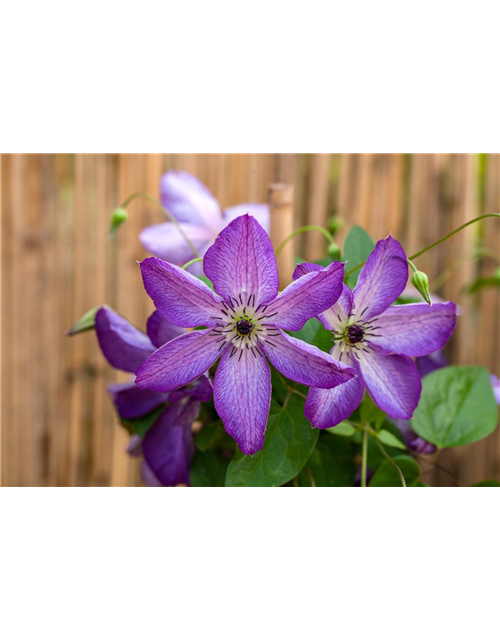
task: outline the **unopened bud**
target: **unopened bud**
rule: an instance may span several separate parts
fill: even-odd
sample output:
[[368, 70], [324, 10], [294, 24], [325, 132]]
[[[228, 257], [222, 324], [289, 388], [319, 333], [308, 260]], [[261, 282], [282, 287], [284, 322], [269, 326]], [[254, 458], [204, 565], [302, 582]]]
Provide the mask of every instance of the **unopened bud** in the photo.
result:
[[339, 246], [334, 242], [332, 242], [328, 247], [327, 251], [329, 256], [333, 258], [335, 260], [340, 260], [341, 253], [340, 250]]
[[343, 224], [342, 219], [337, 216], [334, 216], [330, 218], [328, 225], [328, 229], [332, 235], [334, 235], [342, 228]]
[[101, 307], [101, 305], [99, 305], [86, 312], [70, 330], [65, 334], [70, 336], [87, 331], [91, 330], [95, 328], [95, 317], [97, 313]]
[[419, 292], [427, 303], [432, 307], [432, 302], [430, 298], [429, 287], [429, 281], [428, 277], [425, 273], [420, 271], [415, 271], [412, 276], [411, 281], [413, 285]]
[[109, 231], [111, 239], [115, 234], [119, 227], [126, 221], [128, 216], [127, 211], [123, 208], [118, 208], [113, 211], [111, 226]]

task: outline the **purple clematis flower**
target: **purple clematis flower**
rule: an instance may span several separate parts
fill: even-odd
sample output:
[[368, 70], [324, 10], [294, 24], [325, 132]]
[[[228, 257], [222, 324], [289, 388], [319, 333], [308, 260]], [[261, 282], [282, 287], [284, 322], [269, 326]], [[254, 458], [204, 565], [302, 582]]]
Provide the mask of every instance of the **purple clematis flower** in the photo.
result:
[[[184, 171], [168, 171], [161, 179], [160, 187], [162, 203], [178, 222], [202, 257], [221, 230], [237, 217], [248, 213], [257, 219], [266, 232], [269, 233], [269, 209], [267, 204], [242, 204], [228, 208], [222, 211], [219, 204], [207, 187], [194, 176]], [[145, 228], [140, 234], [139, 238], [145, 248], [151, 253], [171, 263], [181, 266], [195, 257], [174, 223], [167, 222]], [[189, 267], [191, 273], [202, 274], [201, 264], [197, 263]]]
[[[456, 307], [452, 302], [430, 306], [426, 304], [413, 304], [390, 306], [404, 290], [408, 276], [408, 266], [406, 256], [399, 242], [390, 236], [377, 243], [361, 272], [356, 286], [352, 292], [345, 284], [337, 303], [318, 317], [326, 329], [333, 331], [334, 344], [331, 353], [334, 358], [347, 363], [354, 368], [358, 376], [338, 389], [310, 389], [305, 407], [305, 414], [315, 427], [330, 428], [345, 419], [360, 405], [365, 387], [377, 406], [393, 418], [409, 419], [417, 406], [421, 391], [421, 378], [411, 357], [422, 356], [440, 349], [452, 334], [456, 321]], [[297, 266], [293, 278], [300, 278], [312, 272], [321, 272], [322, 266], [305, 263]]]
[[321, 272], [308, 274], [294, 282], [278, 295], [278, 272], [271, 243], [264, 230], [252, 216], [244, 215], [233, 220], [221, 233], [204, 258], [204, 272], [214, 285], [215, 293], [197, 278], [176, 266], [155, 258], [149, 258], [140, 263], [145, 287], [158, 309], [169, 322], [191, 327], [203, 325], [208, 328], [179, 336], [156, 351], [138, 368], [136, 382], [139, 387], [165, 393], [190, 383], [221, 357], [214, 381], [214, 397], [215, 407], [227, 431], [236, 441], [244, 454], [253, 454], [262, 447], [271, 397], [271, 377], [266, 358], [288, 378], [308, 386], [331, 388], [350, 380], [356, 375], [350, 366], [334, 361], [332, 357], [316, 348], [286, 334], [284, 330], [299, 330], [309, 318], [320, 313], [335, 303], [342, 290], [344, 264], [334, 262]]
[[[199, 413], [201, 401], [208, 401], [212, 394], [212, 386], [207, 376], [202, 371], [200, 376], [182, 389], [169, 394], [139, 388], [134, 381], [109, 385], [108, 389], [121, 419], [130, 420], [146, 415], [168, 403], [147, 432], [141, 443], [141, 449], [145, 459], [142, 469], [143, 481], [150, 486], [172, 486], [189, 483], [189, 472], [195, 449], [191, 428]], [[149, 318], [147, 324], [147, 335], [136, 328], [121, 316], [107, 307], [103, 307], [96, 313], [95, 328], [101, 350], [112, 367], [132, 373], [158, 348], [181, 335], [185, 335], [185, 329], [172, 325], [156, 311]], [[128, 449], [130, 454], [137, 453], [137, 438], [132, 438]]]

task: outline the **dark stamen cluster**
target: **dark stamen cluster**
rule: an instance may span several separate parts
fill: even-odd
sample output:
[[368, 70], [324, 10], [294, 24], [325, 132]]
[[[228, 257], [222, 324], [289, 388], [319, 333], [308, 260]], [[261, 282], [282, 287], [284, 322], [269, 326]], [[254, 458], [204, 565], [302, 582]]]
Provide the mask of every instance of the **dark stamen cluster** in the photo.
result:
[[249, 320], [245, 319], [240, 319], [236, 324], [236, 329], [239, 334], [243, 336], [247, 336], [251, 333], [254, 326]]
[[364, 337], [364, 330], [360, 326], [356, 325], [348, 326], [347, 332], [347, 336], [349, 340], [350, 344], [355, 344], [362, 341]]

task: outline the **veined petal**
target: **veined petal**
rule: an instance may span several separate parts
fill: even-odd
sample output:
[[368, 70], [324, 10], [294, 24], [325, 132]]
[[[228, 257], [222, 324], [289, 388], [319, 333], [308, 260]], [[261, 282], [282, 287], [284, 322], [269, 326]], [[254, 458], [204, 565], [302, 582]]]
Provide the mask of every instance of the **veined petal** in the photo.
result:
[[210, 288], [197, 278], [178, 267], [157, 258], [152, 257], [143, 260], [140, 264], [145, 289], [157, 308], [167, 320], [179, 326], [192, 328], [200, 325], [213, 326], [217, 323], [212, 317], [220, 315], [220, 298], [213, 293]]
[[207, 187], [193, 175], [185, 171], [170, 171], [162, 176], [160, 183], [161, 200], [164, 206], [174, 217], [177, 221], [207, 226], [217, 233], [222, 224], [222, 216], [218, 202]]
[[434, 371], [447, 366], [447, 361], [445, 355], [441, 350], [426, 356], [418, 357], [414, 360], [419, 373], [422, 378], [427, 375]]
[[370, 341], [384, 348], [387, 352], [403, 354], [414, 357], [427, 355], [441, 349], [451, 337], [456, 323], [456, 307], [453, 302], [430, 306], [424, 303], [391, 306], [375, 320], [374, 337], [370, 337]]
[[125, 371], [134, 372], [145, 359], [154, 351], [154, 347], [147, 335], [142, 332], [117, 313], [106, 307], [102, 307], [97, 313], [95, 319], [95, 329], [101, 350], [112, 367]]
[[[221, 354], [220, 350], [220, 334], [211, 334], [211, 328], [187, 333], [178, 337], [164, 345], [153, 353], [139, 368], [136, 373], [136, 383], [141, 389], [146, 388], [165, 393], [182, 387], [192, 382], [210, 368], [210, 367]], [[223, 342], [222, 352], [229, 343]]]
[[254, 295], [253, 306], [265, 303], [275, 298], [278, 292], [278, 273], [272, 245], [265, 231], [254, 218], [248, 215], [244, 215], [236, 218], [221, 232], [215, 242], [208, 250], [204, 258], [204, 269], [206, 276], [212, 281], [215, 290], [227, 300], [232, 298], [237, 301], [242, 293], [244, 305], [249, 302], [250, 296]]
[[344, 271], [344, 263], [334, 262], [324, 269], [308, 273], [300, 277], [285, 288], [283, 292], [268, 306], [265, 312], [269, 322], [280, 328], [293, 331], [300, 330], [306, 321], [313, 316], [317, 316], [336, 303], [342, 291]]
[[185, 333], [185, 329], [171, 323], [163, 317], [163, 315], [158, 311], [154, 311], [147, 321], [146, 329], [149, 337], [154, 346], [158, 348], [176, 337]]
[[[167, 222], [150, 226], [143, 229], [139, 235], [139, 239], [148, 252], [155, 256], [174, 264], [181, 266], [196, 257], [191, 248], [177, 227], [172, 223]], [[212, 242], [215, 237], [215, 232], [208, 227], [193, 224], [181, 223], [180, 226], [188, 238], [201, 255], [207, 246]]]
[[271, 382], [270, 369], [264, 356], [256, 355], [254, 350], [238, 349], [231, 358], [231, 350], [226, 350], [220, 362], [215, 375], [214, 386], [214, 402], [216, 410], [223, 422], [225, 429], [238, 444], [242, 452], [247, 455], [252, 455], [263, 447], [264, 437], [271, 400]]
[[255, 218], [268, 235], [270, 231], [270, 217], [269, 206], [266, 204], [257, 204], [253, 203], [251, 204], [242, 204], [227, 208], [223, 212], [225, 224], [228, 224], [238, 217], [247, 214]]
[[393, 418], [407, 419], [411, 418], [420, 398], [421, 390], [421, 378], [413, 361], [407, 355], [388, 354], [380, 347], [372, 345], [368, 353], [359, 350], [359, 366], [367, 389], [375, 404]]
[[203, 374], [190, 384], [178, 390], [170, 392], [168, 396], [170, 402], [175, 402], [184, 398], [188, 397], [205, 402], [207, 402], [211, 399], [213, 391], [212, 382], [207, 374]]
[[408, 267], [406, 255], [401, 245], [391, 236], [378, 242], [361, 271], [357, 284], [353, 291], [354, 301], [354, 320], [367, 320], [376, 316], [382, 312], [393, 303], [405, 288], [408, 277]]
[[259, 345], [263, 348], [273, 366], [290, 379], [305, 385], [329, 389], [345, 383], [355, 376], [355, 370], [335, 360], [328, 354], [313, 346], [286, 334], [280, 330], [272, 337], [265, 338], [264, 342], [259, 341]]
[[126, 382], [124, 383], [114, 384], [108, 385], [108, 391], [112, 397], [114, 403], [121, 418], [128, 419], [133, 419], [149, 413], [167, 401], [168, 395], [147, 389], [141, 389], [133, 382]]
[[174, 486], [178, 484], [188, 484], [190, 468], [195, 449], [191, 428], [192, 422], [197, 418], [200, 408], [200, 402], [192, 400], [185, 407], [183, 402], [177, 402], [166, 408], [154, 424], [145, 435], [142, 445], [143, 454], [146, 462], [157, 479], [165, 486]]
[[[331, 427], [348, 418], [361, 402], [364, 390], [364, 385], [363, 378], [359, 375], [347, 382], [332, 389], [323, 389], [311, 388], [308, 393], [305, 405], [305, 417], [309, 419], [313, 426], [322, 429]], [[331, 351], [332, 356], [337, 360], [340, 356], [341, 352], [337, 344]], [[358, 372], [358, 368], [355, 362], [347, 355], [347, 362], [354, 370]]]

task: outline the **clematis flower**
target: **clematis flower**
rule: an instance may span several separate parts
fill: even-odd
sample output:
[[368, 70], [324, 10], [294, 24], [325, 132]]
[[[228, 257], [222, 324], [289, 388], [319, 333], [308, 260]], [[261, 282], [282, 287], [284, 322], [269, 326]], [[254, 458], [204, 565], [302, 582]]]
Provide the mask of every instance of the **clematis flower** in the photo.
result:
[[144, 286], [157, 308], [169, 322], [190, 327], [203, 325], [207, 328], [179, 336], [156, 351], [138, 369], [136, 383], [141, 388], [165, 393], [189, 384], [221, 357], [214, 381], [214, 397], [215, 407], [227, 431], [236, 441], [244, 454], [253, 454], [262, 447], [271, 397], [271, 377], [266, 358], [288, 378], [308, 386], [332, 388], [355, 377], [353, 369], [312, 346], [286, 334], [284, 330], [298, 331], [309, 318], [320, 313], [335, 303], [342, 290], [344, 265], [338, 262], [317, 273], [311, 273], [290, 284], [279, 296], [277, 267], [270, 239], [254, 217], [245, 215], [236, 218], [222, 231], [204, 258], [204, 272], [213, 284], [215, 292], [194, 276], [176, 266], [155, 258], [148, 258], [141, 263]]
[[[194, 176], [184, 171], [169, 171], [162, 177], [160, 185], [161, 199], [164, 206], [174, 217], [202, 257], [213, 242], [221, 230], [237, 217], [248, 213], [257, 219], [261, 226], [269, 233], [269, 209], [267, 204], [242, 204], [228, 208], [222, 211], [219, 204], [208, 188]], [[181, 266], [195, 257], [182, 235], [174, 224], [168, 222], [147, 227], [140, 233], [139, 238], [143, 245], [150, 253], [171, 263]], [[201, 263], [196, 263], [188, 268], [192, 273], [201, 274]]]
[[[138, 418], [164, 406], [153, 425], [148, 429], [139, 449], [137, 437], [132, 438], [127, 451], [132, 455], [141, 451], [145, 460], [142, 466], [143, 481], [150, 486], [172, 486], [189, 483], [189, 472], [195, 449], [191, 428], [199, 413], [201, 401], [208, 401], [212, 394], [212, 386], [207, 376], [202, 372], [190, 385], [169, 394], [140, 389], [134, 381], [109, 385], [108, 389], [121, 419], [128, 420]], [[95, 328], [101, 350], [112, 367], [133, 373], [150, 354], [176, 337], [185, 334], [185, 329], [172, 325], [156, 311], [149, 318], [147, 324], [147, 335], [136, 328], [120, 315], [105, 306], [96, 313]]]
[[[456, 322], [456, 308], [453, 303], [435, 304], [431, 307], [424, 303], [390, 306], [404, 290], [408, 275], [407, 258], [399, 242], [390, 236], [377, 243], [361, 272], [356, 286], [352, 292], [345, 284], [337, 303], [318, 317], [326, 329], [332, 331], [334, 344], [331, 353], [334, 358], [352, 366], [359, 376], [336, 389], [313, 389], [309, 391], [305, 407], [305, 415], [315, 427], [324, 428], [333, 426], [347, 418], [360, 404], [365, 388], [377, 406], [393, 418], [410, 419], [418, 403], [421, 391], [421, 378], [411, 357], [427, 355], [441, 348], [451, 336]], [[306, 274], [322, 271], [319, 265], [305, 263], [297, 266], [293, 276], [300, 279]]]

